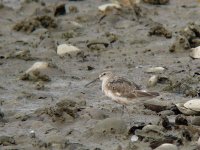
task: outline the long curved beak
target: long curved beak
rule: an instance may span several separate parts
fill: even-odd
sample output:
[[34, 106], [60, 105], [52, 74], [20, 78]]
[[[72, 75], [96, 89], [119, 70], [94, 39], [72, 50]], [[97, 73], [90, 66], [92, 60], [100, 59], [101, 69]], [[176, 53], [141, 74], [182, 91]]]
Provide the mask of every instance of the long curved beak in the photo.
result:
[[99, 79], [99, 77], [97, 78], [85, 85], [85, 87], [86, 87], [95, 82]]

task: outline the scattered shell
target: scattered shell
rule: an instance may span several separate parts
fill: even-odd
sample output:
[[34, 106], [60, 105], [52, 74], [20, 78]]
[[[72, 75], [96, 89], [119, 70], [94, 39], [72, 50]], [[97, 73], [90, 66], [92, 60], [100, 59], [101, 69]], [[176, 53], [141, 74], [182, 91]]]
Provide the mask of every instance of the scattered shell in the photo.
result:
[[140, 138], [136, 135], [133, 135], [131, 138], [131, 142], [135, 142]]
[[31, 138], [35, 138], [35, 131], [33, 130], [31, 130], [30, 133], [29, 133]]
[[156, 148], [155, 150], [178, 150], [177, 146], [173, 144], [166, 143], [164, 144], [163, 144]]
[[152, 75], [148, 81], [148, 84], [146, 84], [150, 87], [155, 86], [157, 84], [159, 77], [157, 75], [153, 75], [153, 77]]
[[192, 50], [191, 51], [190, 55], [191, 57], [196, 59], [200, 58], [200, 46], [199, 46], [195, 48], [190, 49]]
[[31, 72], [38, 71], [42, 70], [47, 69], [49, 64], [46, 62], [35, 62], [26, 72], [27, 74]]
[[81, 50], [78, 48], [72, 45], [66, 44], [62, 44], [58, 46], [57, 49], [57, 54], [61, 56], [64, 56], [66, 54], [71, 54], [69, 55], [73, 54], [78, 55], [76, 54], [80, 53]]
[[194, 111], [185, 107], [184, 108], [184, 103], [177, 103], [179, 104], [175, 104], [179, 111], [186, 115], [195, 115], [200, 113], [200, 112]]
[[166, 69], [162, 67], [151, 67], [153, 68], [149, 68], [144, 72], [151, 73], [160, 73], [164, 71]]
[[121, 7], [119, 4], [115, 3], [107, 3], [109, 4], [104, 4], [99, 6], [98, 9], [102, 12], [104, 12], [108, 10], [109, 9], [114, 9], [112, 8], [120, 9]]
[[194, 100], [190, 100], [185, 103], [184, 106], [185, 107], [194, 111], [200, 112], [200, 99], [192, 99]]

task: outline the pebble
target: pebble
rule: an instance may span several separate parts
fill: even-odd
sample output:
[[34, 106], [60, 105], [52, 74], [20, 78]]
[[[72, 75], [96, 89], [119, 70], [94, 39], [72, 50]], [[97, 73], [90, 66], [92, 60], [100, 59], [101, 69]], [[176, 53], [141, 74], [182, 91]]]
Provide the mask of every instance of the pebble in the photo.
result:
[[46, 62], [36, 62], [25, 72], [28, 74], [35, 71], [39, 71], [42, 70], [47, 69], [49, 64]]
[[31, 138], [35, 138], [36, 136], [35, 135], [35, 131], [33, 130], [31, 130], [30, 133], [29, 133]]
[[168, 143], [164, 143], [166, 144], [163, 144], [156, 148], [155, 150], [178, 150], [177, 146], [173, 144]]
[[153, 111], [160, 112], [165, 110], [172, 105], [171, 103], [167, 101], [163, 101], [156, 99], [150, 99], [152, 100], [148, 100], [144, 102], [144, 104], [145, 108], [149, 109]]
[[156, 85], [158, 81], [159, 77], [156, 75], [154, 75], [150, 77], [148, 81], [148, 84], [146, 84], [150, 87], [152, 87]]
[[161, 73], [166, 69], [162, 67], [151, 67], [153, 68], [149, 68], [144, 72], [149, 73]]
[[190, 56], [195, 59], [196, 59], [200, 58], [200, 46], [199, 46], [195, 48], [192, 48], [191, 51]]
[[180, 125], [188, 125], [188, 123], [187, 118], [183, 115], [178, 115], [175, 119], [175, 124]]
[[131, 142], [135, 142], [138, 141], [139, 137], [137, 135], [133, 135], [131, 138]]
[[57, 54], [60, 56], [64, 56], [66, 54], [75, 55], [75, 56], [82, 51], [78, 48], [72, 45], [66, 44], [62, 44], [58, 46], [57, 49]]
[[116, 9], [120, 9], [121, 7], [119, 4], [115, 3], [110, 3], [101, 5], [97, 8], [100, 10], [98, 11], [105, 12], [109, 9], [111, 9], [115, 8]]

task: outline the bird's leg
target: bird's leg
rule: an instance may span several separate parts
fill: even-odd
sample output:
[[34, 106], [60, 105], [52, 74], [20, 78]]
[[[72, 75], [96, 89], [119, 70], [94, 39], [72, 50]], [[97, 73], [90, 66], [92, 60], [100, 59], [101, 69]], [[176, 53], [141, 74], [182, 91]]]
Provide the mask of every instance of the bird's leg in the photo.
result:
[[129, 122], [130, 127], [131, 125], [131, 120], [130, 122], [131, 119], [130, 114], [127, 107], [125, 107], [127, 106], [123, 104], [123, 115], [124, 113], [125, 108], [128, 114]]

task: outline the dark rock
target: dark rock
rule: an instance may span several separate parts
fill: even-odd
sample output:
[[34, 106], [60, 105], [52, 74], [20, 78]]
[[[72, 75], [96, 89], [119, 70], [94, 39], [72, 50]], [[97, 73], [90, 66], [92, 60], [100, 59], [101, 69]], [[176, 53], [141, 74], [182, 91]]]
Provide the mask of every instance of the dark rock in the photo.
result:
[[171, 125], [167, 117], [165, 116], [161, 116], [160, 121], [160, 123], [165, 129], [170, 130], [172, 129]]
[[178, 125], [186, 125], [187, 127], [188, 123], [188, 122], [185, 116], [183, 115], [178, 115], [175, 119], [175, 124]]
[[185, 130], [182, 131], [182, 135], [186, 140], [191, 141], [192, 140], [192, 136], [190, 132], [189, 131], [185, 129]]
[[66, 13], [65, 4], [60, 4], [60, 5], [56, 7], [54, 14], [54, 16], [57, 16], [55, 17], [59, 16], [67, 14]]
[[145, 123], [140, 123], [142, 124], [137, 124], [133, 126], [129, 129], [129, 134], [133, 134], [134, 135], [136, 130], [138, 129], [141, 130], [145, 125]]
[[91, 66], [87, 66], [87, 70], [90, 71], [95, 69], [95, 68]]
[[145, 101], [144, 104], [145, 108], [149, 109], [153, 111], [159, 112], [165, 110], [172, 105], [168, 102], [167, 101], [163, 101], [155, 99], [150, 99], [152, 100]]

